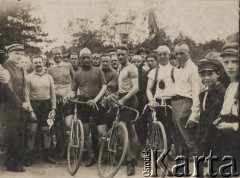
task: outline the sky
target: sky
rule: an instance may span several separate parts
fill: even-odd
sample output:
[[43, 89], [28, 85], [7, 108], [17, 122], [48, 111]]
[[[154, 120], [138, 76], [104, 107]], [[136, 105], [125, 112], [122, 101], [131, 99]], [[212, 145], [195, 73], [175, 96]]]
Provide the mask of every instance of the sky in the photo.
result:
[[68, 20], [76, 18], [87, 18], [94, 22], [91, 28], [100, 29], [100, 20], [106, 13], [108, 8], [113, 8], [118, 16], [118, 21], [121, 21], [125, 19], [129, 13], [135, 14], [140, 17], [148, 8], [154, 8], [155, 11], [158, 17], [158, 22], [159, 26], [164, 28], [167, 33], [172, 39], [178, 35], [181, 32], [199, 43], [208, 41], [219, 38], [224, 39], [231, 33], [238, 31], [239, 27], [239, 0], [37, 0], [20, 0], [23, 1], [31, 1], [39, 8], [32, 14], [45, 20], [43, 28], [48, 33], [50, 38], [57, 38], [58, 43], [70, 42], [69, 34], [66, 30]]

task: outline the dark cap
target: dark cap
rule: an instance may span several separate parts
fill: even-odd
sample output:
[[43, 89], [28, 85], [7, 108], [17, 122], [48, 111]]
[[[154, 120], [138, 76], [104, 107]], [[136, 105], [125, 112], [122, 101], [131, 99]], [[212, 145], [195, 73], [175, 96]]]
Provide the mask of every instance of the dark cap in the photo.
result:
[[171, 53], [169, 57], [169, 60], [176, 59], [177, 59], [176, 55], [173, 53]]
[[146, 52], [148, 54], [151, 52], [149, 50], [142, 47], [143, 48], [141, 48], [138, 50], [137, 51], [135, 54], [138, 55], [142, 52]]
[[222, 65], [220, 61], [216, 59], [202, 59], [198, 61], [197, 60], [198, 72], [200, 73], [204, 71], [221, 71], [222, 67]]
[[24, 51], [24, 46], [21, 44], [13, 44], [11, 45], [6, 47], [6, 48], [8, 52], [17, 51]]
[[231, 55], [238, 56], [239, 46], [239, 32], [235, 32], [237, 33], [234, 33], [228, 36], [226, 40], [226, 42], [222, 49], [221, 54], [220, 56], [223, 57], [221, 56], [227, 55]]

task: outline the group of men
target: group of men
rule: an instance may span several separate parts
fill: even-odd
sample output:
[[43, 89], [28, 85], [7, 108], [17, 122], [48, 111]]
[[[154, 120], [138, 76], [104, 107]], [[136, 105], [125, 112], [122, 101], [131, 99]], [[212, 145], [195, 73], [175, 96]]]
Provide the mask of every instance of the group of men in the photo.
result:
[[[45, 152], [45, 160], [50, 163], [56, 163], [52, 150], [52, 135], [51, 128], [55, 129], [57, 140], [55, 151], [60, 156], [70, 131], [75, 107], [68, 100], [79, 95], [87, 104], [78, 108], [78, 113], [84, 128], [84, 141], [88, 156], [85, 166], [89, 167], [95, 163], [98, 150], [94, 150], [93, 144], [100, 144], [111, 125], [113, 116], [107, 116], [105, 108], [101, 105], [101, 99], [108, 93], [116, 93], [119, 105], [124, 105], [137, 109], [141, 114], [145, 105], [149, 103], [150, 109], [156, 109], [158, 118], [164, 125], [167, 134], [168, 148], [175, 148], [175, 155], [182, 155], [189, 157], [196, 150], [198, 137], [199, 115], [203, 114], [202, 108], [207, 102], [207, 94], [202, 104], [199, 95], [204, 91], [204, 87], [207, 83], [206, 75], [203, 79], [202, 71], [212, 71], [219, 64], [208, 62], [197, 65], [190, 59], [190, 49], [186, 43], [182, 42], [175, 45], [173, 55], [167, 46], [161, 44], [153, 53], [143, 48], [137, 51], [134, 55], [130, 55], [127, 47], [118, 47], [100, 55], [93, 55], [88, 48], [83, 48], [79, 53], [75, 52], [71, 54], [68, 62], [64, 61], [61, 49], [57, 46], [51, 51], [54, 62], [46, 71], [44, 58], [40, 55], [33, 56], [31, 59], [33, 70], [32, 74], [27, 74], [20, 65], [21, 58], [24, 54], [24, 46], [16, 43], [7, 47], [8, 59], [0, 68], [1, 96], [0, 108], [1, 112], [0, 127], [3, 131], [3, 137], [7, 145], [6, 168], [10, 171], [21, 172], [25, 171], [23, 165], [30, 166], [33, 161], [36, 134], [41, 130]], [[145, 115], [134, 125], [131, 121], [134, 117], [133, 113], [123, 109], [120, 113], [120, 120], [126, 124], [129, 135], [129, 144], [126, 157], [127, 171], [128, 176], [134, 175], [137, 155], [135, 148], [139, 143], [141, 149], [146, 148], [148, 130], [149, 116]], [[229, 77], [231, 78], [232, 71], [228, 71], [229, 63], [225, 62], [235, 58], [234, 65], [239, 62], [236, 46], [227, 43], [220, 54], [224, 60], [223, 65]], [[158, 108], [158, 104], [164, 104], [171, 105], [172, 109]], [[224, 122], [217, 127], [223, 130], [227, 127]], [[239, 122], [231, 127], [239, 132]], [[91, 126], [92, 121], [95, 125], [98, 132], [94, 132]], [[239, 118], [239, 114], [234, 109], [234, 114]], [[93, 139], [97, 133], [97, 141]], [[235, 139], [240, 139], [238, 134]], [[233, 82], [238, 82], [238, 78]]]

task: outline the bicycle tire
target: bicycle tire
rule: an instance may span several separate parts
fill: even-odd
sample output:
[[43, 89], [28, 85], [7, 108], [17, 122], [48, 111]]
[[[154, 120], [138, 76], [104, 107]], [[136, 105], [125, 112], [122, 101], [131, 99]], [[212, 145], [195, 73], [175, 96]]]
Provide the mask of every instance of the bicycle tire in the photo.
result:
[[[128, 143], [129, 141], [128, 136], [128, 132], [126, 127], [125, 124], [120, 122], [115, 125], [108, 133], [105, 138], [102, 142], [99, 154], [98, 163], [98, 168], [99, 176], [102, 178], [112, 178], [117, 173], [121, 166], [123, 161], [124, 161], [127, 151]], [[108, 171], [110, 169], [110, 173], [105, 173], [105, 167]]]
[[[159, 121], [155, 121], [157, 122], [152, 123], [151, 132], [151, 143], [150, 141], [151, 147], [152, 149], [157, 151], [156, 153], [157, 159], [163, 152], [167, 151], [167, 139], [165, 130], [163, 124]], [[166, 171], [167, 171], [164, 167], [163, 169], [165, 170], [161, 170], [160, 175], [161, 178], [164, 178], [166, 175]], [[167, 164], [167, 157], [165, 160], [165, 164]]]
[[81, 120], [77, 119], [72, 121], [71, 135], [69, 137], [67, 153], [68, 172], [73, 176], [74, 175], [75, 175], [79, 168], [82, 157], [84, 142], [84, 133], [83, 126]]

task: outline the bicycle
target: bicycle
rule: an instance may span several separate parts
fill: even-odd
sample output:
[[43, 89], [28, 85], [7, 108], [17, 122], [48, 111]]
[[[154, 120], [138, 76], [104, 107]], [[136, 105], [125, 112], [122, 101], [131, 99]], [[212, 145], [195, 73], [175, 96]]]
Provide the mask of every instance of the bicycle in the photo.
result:
[[79, 168], [82, 157], [83, 152], [84, 140], [84, 134], [83, 125], [77, 114], [77, 105], [80, 104], [87, 104], [87, 102], [83, 102], [71, 99], [69, 101], [74, 103], [74, 116], [71, 123], [71, 129], [69, 138], [68, 142], [67, 153], [67, 157], [68, 171], [72, 176], [75, 175]]
[[[151, 110], [151, 114], [152, 120], [150, 124], [149, 123], [150, 127], [148, 134], [149, 141], [149, 145], [151, 152], [151, 174], [153, 177], [157, 177], [156, 160], [155, 158], [160, 158], [158, 157], [166, 151], [167, 151], [167, 139], [165, 129], [161, 121], [158, 121], [156, 114], [156, 109], [154, 108], [150, 108]], [[161, 104], [158, 104], [157, 107], [166, 109], [167, 107], [171, 109], [172, 111], [172, 107], [169, 105], [167, 105], [165, 99], [162, 99], [162, 100]], [[166, 169], [164, 168], [163, 167], [162, 173], [160, 177], [164, 178], [165, 176]], [[150, 107], [150, 104], [146, 104], [144, 108], [142, 114], [144, 114], [146, 110], [146, 109]]]
[[111, 178], [117, 173], [121, 166], [123, 162], [127, 152], [128, 142], [129, 142], [128, 135], [128, 131], [126, 126], [125, 123], [121, 122], [120, 119], [120, 109], [125, 108], [133, 111], [136, 112], [136, 116], [132, 123], [136, 122], [137, 118], [138, 118], [139, 114], [137, 110], [126, 106], [120, 106], [117, 101], [113, 98], [111, 98], [117, 108], [116, 116], [111, 128], [103, 140], [100, 148], [98, 162], [98, 168], [99, 176], [103, 178]]

